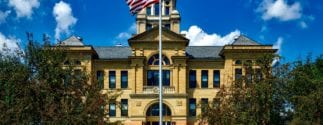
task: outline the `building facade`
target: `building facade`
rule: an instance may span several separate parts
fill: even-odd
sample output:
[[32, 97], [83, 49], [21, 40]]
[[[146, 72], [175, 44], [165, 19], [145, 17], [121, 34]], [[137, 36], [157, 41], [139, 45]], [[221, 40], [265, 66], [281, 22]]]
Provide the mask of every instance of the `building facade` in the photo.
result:
[[245, 75], [245, 72], [242, 66], [244, 62], [254, 62], [257, 56], [267, 53], [274, 53], [276, 50], [272, 48], [272, 45], [263, 45], [243, 35], [238, 36], [233, 43], [223, 46], [188, 46], [190, 41], [180, 33], [180, 15], [176, 8], [176, 0], [165, 0], [163, 6], [162, 18], [163, 22], [163, 32], [162, 36], [163, 44], [163, 58], [159, 60], [158, 53], [158, 40], [159, 34], [158, 25], [159, 5], [153, 5], [145, 9], [137, 15], [136, 21], [137, 27], [137, 34], [133, 36], [128, 40], [129, 46], [117, 46], [95, 47], [89, 45], [85, 45], [80, 37], [72, 36], [66, 40], [62, 41], [60, 45], [66, 47], [67, 53], [70, 59], [73, 60], [79, 69], [84, 70], [93, 75], [89, 82], [98, 81], [103, 91], [112, 91], [121, 90], [122, 94], [116, 99], [116, 102], [112, 102], [107, 106], [110, 121], [120, 121], [124, 124], [133, 125], [157, 125], [159, 120], [158, 95], [158, 65], [159, 61], [163, 61], [163, 106], [163, 121], [168, 124], [177, 125], [198, 124], [197, 116], [201, 113], [202, 110], [199, 104], [213, 101], [220, 87], [228, 87], [235, 79], [235, 77]]

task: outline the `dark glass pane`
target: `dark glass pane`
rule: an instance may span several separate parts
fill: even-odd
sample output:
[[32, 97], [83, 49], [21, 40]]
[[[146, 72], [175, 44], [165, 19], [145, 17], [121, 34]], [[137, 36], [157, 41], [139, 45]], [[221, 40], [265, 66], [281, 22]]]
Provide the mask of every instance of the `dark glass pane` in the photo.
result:
[[121, 116], [128, 116], [128, 99], [121, 99]]
[[121, 88], [128, 88], [128, 71], [121, 71]]
[[110, 103], [109, 106], [109, 116], [111, 117], [112, 116], [116, 116], [116, 104], [114, 103]]
[[163, 79], [163, 86], [170, 86], [170, 71], [168, 70], [164, 71], [163, 72], [163, 77], [162, 75]]
[[213, 87], [220, 87], [220, 71], [219, 70], [215, 70], [214, 72], [214, 76]]
[[157, 16], [159, 15], [159, 4], [155, 4], [154, 8], [155, 6], [155, 11], [154, 15]]
[[242, 69], [235, 69], [235, 80], [240, 80], [242, 76]]
[[146, 24], [146, 29], [147, 31], [151, 29], [152, 29], [152, 24]]
[[151, 7], [147, 7], [146, 9], [146, 13], [149, 17], [151, 14]]
[[246, 70], [246, 78], [247, 76], [246, 84], [248, 85], [252, 83], [252, 70], [253, 69], [249, 68], [247, 69]]
[[189, 88], [196, 88], [196, 71], [194, 70], [190, 70], [189, 73]]
[[102, 71], [97, 71], [97, 79], [99, 88], [101, 88], [101, 90], [104, 86], [104, 72]]
[[171, 26], [170, 24], [165, 24], [165, 28], [166, 28], [170, 30]]
[[115, 77], [116, 73], [115, 71], [109, 71], [109, 88], [113, 88], [111, 89], [116, 88], [116, 75]]
[[[147, 113], [146, 111], [146, 116], [159, 116], [159, 103], [156, 103], [154, 104], [148, 108]], [[171, 116], [171, 111], [169, 107], [167, 105], [163, 104], [162, 112], [163, 116]]]
[[208, 103], [208, 99], [206, 98], [202, 98], [201, 101], [201, 108], [202, 112], [205, 112], [206, 108], [207, 110]]
[[165, 7], [165, 14], [167, 17], [170, 13], [170, 7]]
[[202, 83], [201, 87], [204, 88], [208, 88], [208, 71], [206, 70], [202, 70], [202, 75], [201, 79]]
[[236, 60], [235, 64], [237, 65], [241, 65], [242, 63], [242, 61], [240, 60]]
[[[157, 70], [150, 70], [148, 71], [147, 72], [147, 86], [158, 86], [159, 84], [159, 71]], [[163, 86], [170, 86], [170, 71], [168, 70], [163, 70]]]
[[196, 116], [196, 99], [189, 99], [189, 115], [192, 116]]

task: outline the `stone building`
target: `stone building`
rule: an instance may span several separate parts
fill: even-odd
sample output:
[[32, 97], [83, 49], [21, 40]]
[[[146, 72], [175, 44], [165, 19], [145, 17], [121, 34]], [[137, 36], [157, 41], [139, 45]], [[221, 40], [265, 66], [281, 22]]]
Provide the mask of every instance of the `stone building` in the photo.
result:
[[158, 65], [159, 61], [163, 61], [163, 101], [164, 107], [163, 111], [165, 123], [175, 125], [198, 124], [197, 117], [201, 112], [200, 103], [212, 102], [221, 86], [228, 86], [238, 77], [246, 74], [242, 66], [244, 62], [253, 62], [257, 56], [266, 53], [274, 53], [276, 50], [272, 48], [272, 45], [263, 45], [243, 35], [237, 37], [233, 43], [225, 46], [188, 46], [190, 41], [180, 33], [180, 15], [176, 8], [176, 0], [165, 0], [163, 6], [163, 30], [162, 38], [163, 42], [163, 59], [159, 59], [158, 54], [158, 38], [159, 34], [158, 29], [158, 5], [153, 5], [145, 9], [137, 15], [136, 19], [137, 29], [137, 34], [133, 36], [128, 40], [129, 46], [116, 46], [96, 47], [89, 45], [85, 45], [80, 37], [73, 36], [61, 42], [61, 46], [66, 47], [68, 55], [74, 62], [80, 70], [85, 70], [94, 75], [90, 82], [99, 81], [103, 91], [113, 91], [119, 89], [124, 93], [115, 100], [122, 106], [118, 106], [116, 102], [112, 102], [107, 106], [110, 121], [120, 121], [125, 124], [138, 125], [157, 125], [159, 120], [158, 97]]

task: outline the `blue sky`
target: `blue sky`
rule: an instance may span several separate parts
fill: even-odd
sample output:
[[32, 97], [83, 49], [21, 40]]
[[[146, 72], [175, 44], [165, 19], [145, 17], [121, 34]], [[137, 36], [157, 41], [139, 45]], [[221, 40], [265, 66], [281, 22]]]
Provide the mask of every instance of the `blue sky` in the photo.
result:
[[[177, 0], [177, 8], [181, 15], [181, 29], [182, 33], [187, 33], [189, 38], [194, 40], [191, 45], [219, 45], [230, 41], [235, 34], [243, 34], [263, 44], [273, 44], [280, 49], [280, 54], [288, 61], [290, 61], [304, 57], [310, 52], [314, 57], [323, 54], [323, 1], [317, 0], [204, 0], [200, 1], [190, 0]], [[17, 42], [23, 47], [26, 43], [26, 38], [25, 31], [33, 32], [36, 40], [41, 41], [43, 33], [49, 34], [54, 44], [55, 38], [64, 39], [73, 34], [83, 37], [85, 44], [96, 46], [112, 46], [118, 43], [126, 44], [129, 37], [134, 33], [134, 27], [135, 17], [131, 16], [128, 7], [123, 0], [22, 0], [0, 0], [0, 49], [4, 46], [3, 43], [10, 47], [16, 47], [14, 43]]]

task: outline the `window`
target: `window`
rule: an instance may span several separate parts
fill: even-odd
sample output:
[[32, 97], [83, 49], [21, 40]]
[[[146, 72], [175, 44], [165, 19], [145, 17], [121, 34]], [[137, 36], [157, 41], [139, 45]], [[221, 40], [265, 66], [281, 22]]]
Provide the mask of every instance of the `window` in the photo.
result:
[[167, 6], [165, 8], [165, 14], [167, 17], [170, 13], [170, 8], [171, 7]]
[[98, 85], [100, 89], [103, 89], [104, 85], [104, 71], [97, 71], [97, 77]]
[[165, 26], [164, 27], [170, 30], [171, 27], [170, 24], [165, 24]]
[[[151, 105], [148, 109], [146, 113], [146, 116], [159, 116], [159, 108], [160, 110], [159, 105], [159, 103], [154, 103], [156, 104]], [[162, 112], [163, 116], [171, 116], [171, 114], [172, 114], [170, 109], [167, 105], [163, 104], [162, 105]]]
[[242, 69], [238, 68], [236, 69], [235, 70], [235, 79], [236, 81], [241, 79], [242, 77]]
[[[159, 71], [157, 70], [149, 70], [147, 73], [147, 86], [158, 86], [159, 84]], [[168, 70], [163, 70], [163, 78], [162, 83], [163, 81], [163, 86], [170, 86], [170, 71]]]
[[146, 31], [153, 29], [152, 28], [152, 24], [146, 24]]
[[201, 84], [201, 88], [208, 88], [208, 71], [206, 70], [202, 70], [202, 75], [201, 79], [202, 83]]
[[204, 112], [205, 112], [208, 106], [208, 99], [206, 98], [202, 98], [201, 101], [201, 111]]
[[159, 4], [155, 4], [154, 7], [155, 8], [154, 11], [155, 12], [154, 15], [157, 16], [159, 15]]
[[66, 87], [71, 84], [71, 75], [68, 74], [64, 76], [63, 82], [65, 87]]
[[220, 106], [220, 98], [214, 98], [213, 101], [213, 107], [215, 108]]
[[190, 99], [189, 100], [189, 116], [196, 116], [196, 99], [192, 98]]
[[128, 88], [128, 71], [121, 71], [121, 88]]
[[116, 116], [116, 103], [114, 102], [110, 102], [109, 107], [109, 116], [112, 117]]
[[70, 65], [69, 59], [68, 61], [67, 59], [64, 63], [64, 65]]
[[128, 116], [128, 99], [121, 99], [121, 116]]
[[74, 72], [74, 78], [76, 79], [73, 80], [73, 84], [76, 86], [80, 88], [81, 87], [82, 87], [81, 83], [83, 82], [81, 82], [82, 78], [82, 71], [79, 69], [75, 69]]
[[81, 65], [81, 61], [79, 60], [75, 60], [74, 64], [75, 62], [75, 65]]
[[196, 88], [196, 70], [190, 70], [189, 73], [189, 88]]
[[247, 66], [252, 66], [253, 62], [252, 64], [252, 60], [248, 60], [244, 62], [244, 65]]
[[247, 68], [246, 71], [246, 79], [247, 77], [246, 81], [246, 85], [250, 85], [252, 82], [252, 76], [253, 78], [252, 73], [252, 68]]
[[236, 60], [235, 63], [237, 65], [241, 65], [242, 63], [242, 61], [240, 60]]
[[150, 16], [152, 15], [151, 11], [151, 7], [147, 7], [146, 9], [146, 13], [149, 17]]
[[[159, 65], [159, 59], [160, 61], [159, 56], [159, 54], [156, 54], [151, 57], [150, 58], [148, 61], [148, 64], [151, 65]], [[162, 64], [165, 65], [170, 65], [170, 61], [169, 60], [166, 56], [162, 55], [163, 60]]]
[[220, 87], [220, 71], [218, 70], [214, 70], [213, 75], [214, 75], [213, 78], [214, 76], [213, 81], [213, 87], [216, 88]]
[[261, 69], [256, 69], [256, 80], [259, 81], [263, 79], [261, 78], [263, 78]]
[[112, 89], [116, 88], [116, 72], [114, 71], [109, 71], [109, 88]]

